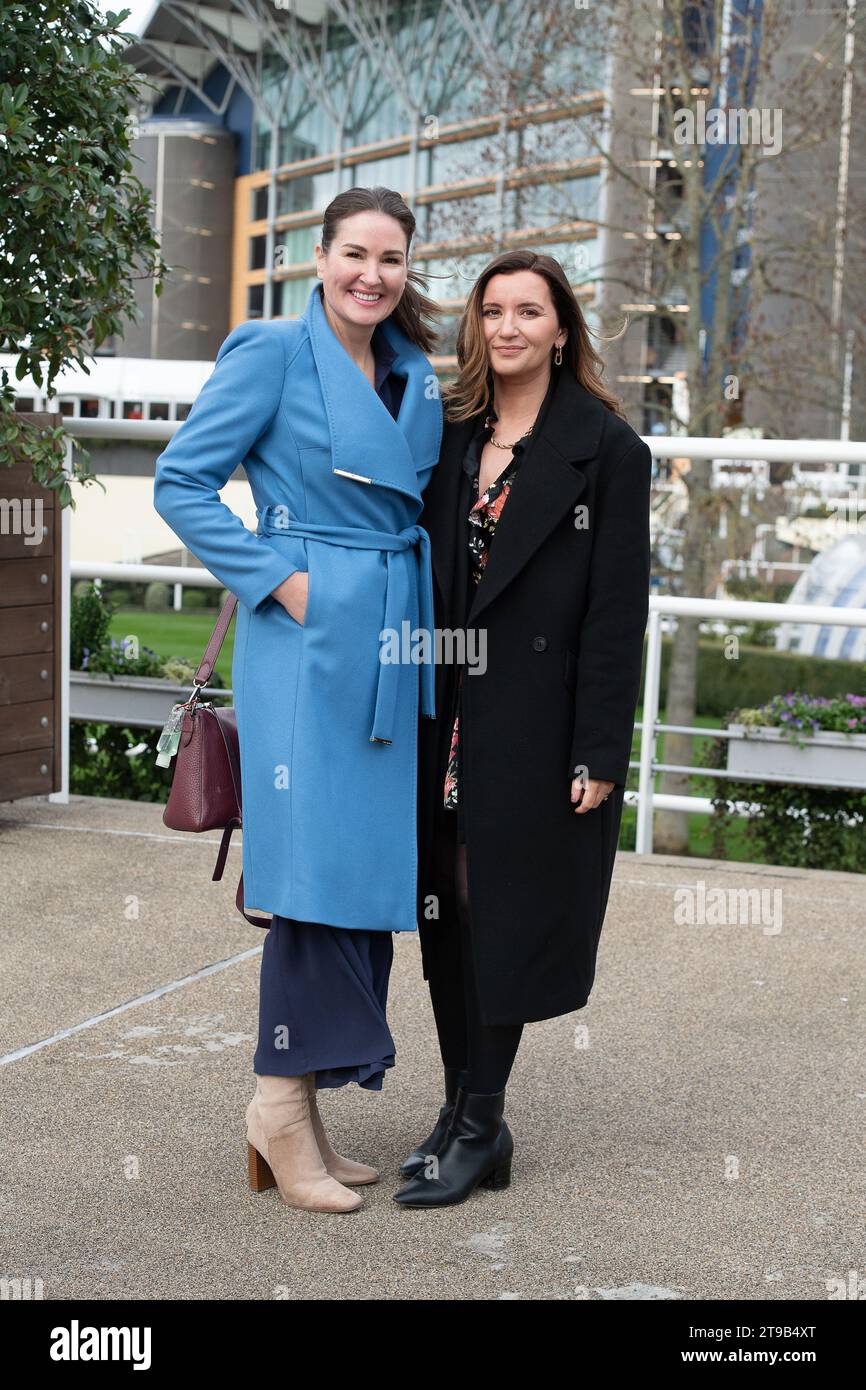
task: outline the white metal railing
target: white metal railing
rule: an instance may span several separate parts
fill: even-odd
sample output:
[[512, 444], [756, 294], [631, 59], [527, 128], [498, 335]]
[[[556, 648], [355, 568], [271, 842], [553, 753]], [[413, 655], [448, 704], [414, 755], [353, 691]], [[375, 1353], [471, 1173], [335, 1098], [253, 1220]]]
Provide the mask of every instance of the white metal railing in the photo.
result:
[[[674, 435], [643, 437], [655, 457], [732, 460], [736, 459], [775, 462], [822, 463], [866, 463], [866, 442], [831, 440], [785, 440], [742, 437], [694, 437]], [[81, 424], [109, 422], [76, 422]]]
[[[657, 762], [655, 755], [656, 738], [660, 733], [678, 732], [707, 737], [730, 737], [726, 731], [689, 726], [667, 725], [658, 721], [661, 668], [662, 615], [723, 618], [744, 621], [781, 621], [866, 627], [866, 611], [827, 606], [735, 600], [696, 599], [661, 596], [649, 598], [648, 641], [643, 694], [643, 719], [637, 727], [641, 729], [638, 793], [626, 793], [627, 799], [637, 802], [636, 852], [651, 853], [654, 809], [698, 811], [712, 811], [711, 799], [654, 792], [654, 780], [656, 772], [669, 770], [741, 781], [773, 781], [773, 777], [763, 773], [758, 777], [707, 768], [686, 768]], [[739, 804], [734, 808], [739, 815], [751, 814], [749, 806]], [[837, 781], [813, 784], [839, 786]], [[846, 785], [860, 788], [863, 784], [854, 782]]]
[[[712, 799], [655, 792], [655, 774], [666, 769], [747, 782], [747, 775], [705, 768], [683, 768], [656, 760], [656, 739], [661, 733], [677, 732], [706, 737], [730, 737], [726, 730], [661, 724], [658, 720], [663, 619], [678, 616], [746, 621], [812, 623], [866, 628], [866, 611], [826, 606], [654, 596], [649, 599], [648, 637], [643, 696], [643, 720], [634, 727], [640, 730], [640, 757], [629, 765], [639, 769], [638, 789], [626, 793], [626, 801], [637, 806], [636, 852], [643, 854], [652, 853], [653, 810], [679, 810], [711, 814]], [[830, 440], [767, 440], [751, 438], [693, 438], [685, 436], [644, 436], [644, 441], [656, 458], [732, 459], [866, 464], [866, 442]], [[64, 589], [67, 612], [70, 580], [87, 577], [132, 582], [162, 581], [178, 586], [225, 587], [206, 569], [181, 566], [70, 561], [68, 536], [64, 545]], [[184, 422], [65, 419], [68, 436], [147, 441], [167, 441]], [[64, 737], [62, 791], [52, 794], [52, 799], [68, 800], [68, 731]], [[69, 708], [68, 619], [63, 664], [65, 725]], [[749, 817], [754, 809], [747, 802], [734, 804], [734, 813]], [[64, 525], [68, 527], [68, 509], [64, 509]], [[769, 775], [750, 780], [771, 781]], [[73, 446], [68, 439], [68, 458]]]

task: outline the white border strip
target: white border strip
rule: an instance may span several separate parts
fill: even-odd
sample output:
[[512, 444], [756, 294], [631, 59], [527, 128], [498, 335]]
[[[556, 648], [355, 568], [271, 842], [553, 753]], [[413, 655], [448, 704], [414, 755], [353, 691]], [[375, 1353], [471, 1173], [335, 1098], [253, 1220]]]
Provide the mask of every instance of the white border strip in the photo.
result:
[[37, 1042], [22, 1047], [0, 1057], [0, 1066], [8, 1064], [100, 1023], [105, 1020], [158, 998], [214, 973], [218, 972], [262, 952], [264, 943], [225, 960], [208, 966], [187, 976], [157, 988], [77, 1024], [73, 1025]]

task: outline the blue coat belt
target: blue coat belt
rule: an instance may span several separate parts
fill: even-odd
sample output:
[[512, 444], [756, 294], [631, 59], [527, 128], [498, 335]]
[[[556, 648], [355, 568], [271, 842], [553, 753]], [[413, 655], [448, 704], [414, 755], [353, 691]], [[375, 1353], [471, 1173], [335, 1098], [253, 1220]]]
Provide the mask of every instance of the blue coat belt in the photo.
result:
[[[434, 612], [430, 560], [430, 539], [425, 529], [416, 523], [394, 533], [365, 528], [302, 522], [288, 517], [286, 504], [273, 504], [257, 510], [257, 535], [297, 536], [339, 546], [386, 551], [387, 569], [383, 630], [398, 632], [404, 615], [396, 610], [396, 600], [391, 577], [392, 555], [411, 548], [415, 550], [418, 569], [419, 625], [421, 632], [429, 635], [425, 640], [429, 645], [421, 663], [421, 715], [433, 719], [435, 712], [435, 675], [433, 658]], [[393, 728], [398, 690], [399, 676], [396, 665], [382, 660], [380, 652], [376, 699], [370, 741], [387, 744], [393, 742]]]

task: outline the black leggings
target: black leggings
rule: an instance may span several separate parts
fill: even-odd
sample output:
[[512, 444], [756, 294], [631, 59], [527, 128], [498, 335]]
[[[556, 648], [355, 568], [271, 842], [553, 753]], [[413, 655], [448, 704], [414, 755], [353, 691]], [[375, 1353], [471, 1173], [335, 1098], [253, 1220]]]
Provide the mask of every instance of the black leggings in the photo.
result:
[[473, 1093], [494, 1094], [505, 1089], [522, 1036], [523, 1024], [487, 1025], [481, 1022], [476, 980], [470, 941], [470, 917], [465, 844], [457, 841], [456, 812], [443, 811], [437, 821], [434, 850], [440, 916], [432, 925], [436, 941], [427, 975], [443, 1066], [465, 1070], [464, 1089]]

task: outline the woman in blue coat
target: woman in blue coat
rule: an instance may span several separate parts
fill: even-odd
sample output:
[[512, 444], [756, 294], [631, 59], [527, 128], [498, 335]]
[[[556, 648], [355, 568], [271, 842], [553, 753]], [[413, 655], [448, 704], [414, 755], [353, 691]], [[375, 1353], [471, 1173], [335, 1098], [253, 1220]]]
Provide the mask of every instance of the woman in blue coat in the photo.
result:
[[[230, 332], [186, 421], [157, 460], [154, 507], [201, 562], [238, 598], [232, 679], [241, 753], [244, 903], [275, 914], [263, 949], [255, 1095], [246, 1113], [250, 1178], [255, 1189], [277, 1183], [288, 1204], [318, 1210], [352, 1210], [362, 1203], [350, 1187], [377, 1179], [376, 1170], [333, 1153], [316, 1110], [316, 1089], [354, 1082], [378, 1091], [395, 1055], [385, 1011], [394, 932], [416, 930], [416, 772], [418, 718], [435, 716], [432, 650], [409, 639], [433, 625], [429, 541], [417, 520], [439, 450], [443, 422], [437, 379], [425, 354], [433, 345], [432, 304], [413, 286], [408, 254], [416, 222], [400, 195], [384, 188], [353, 188], [337, 196], [326, 209], [316, 263], [319, 279], [299, 320], [249, 321]], [[243, 462], [257, 506], [258, 531], [249, 532], [217, 493]]]

